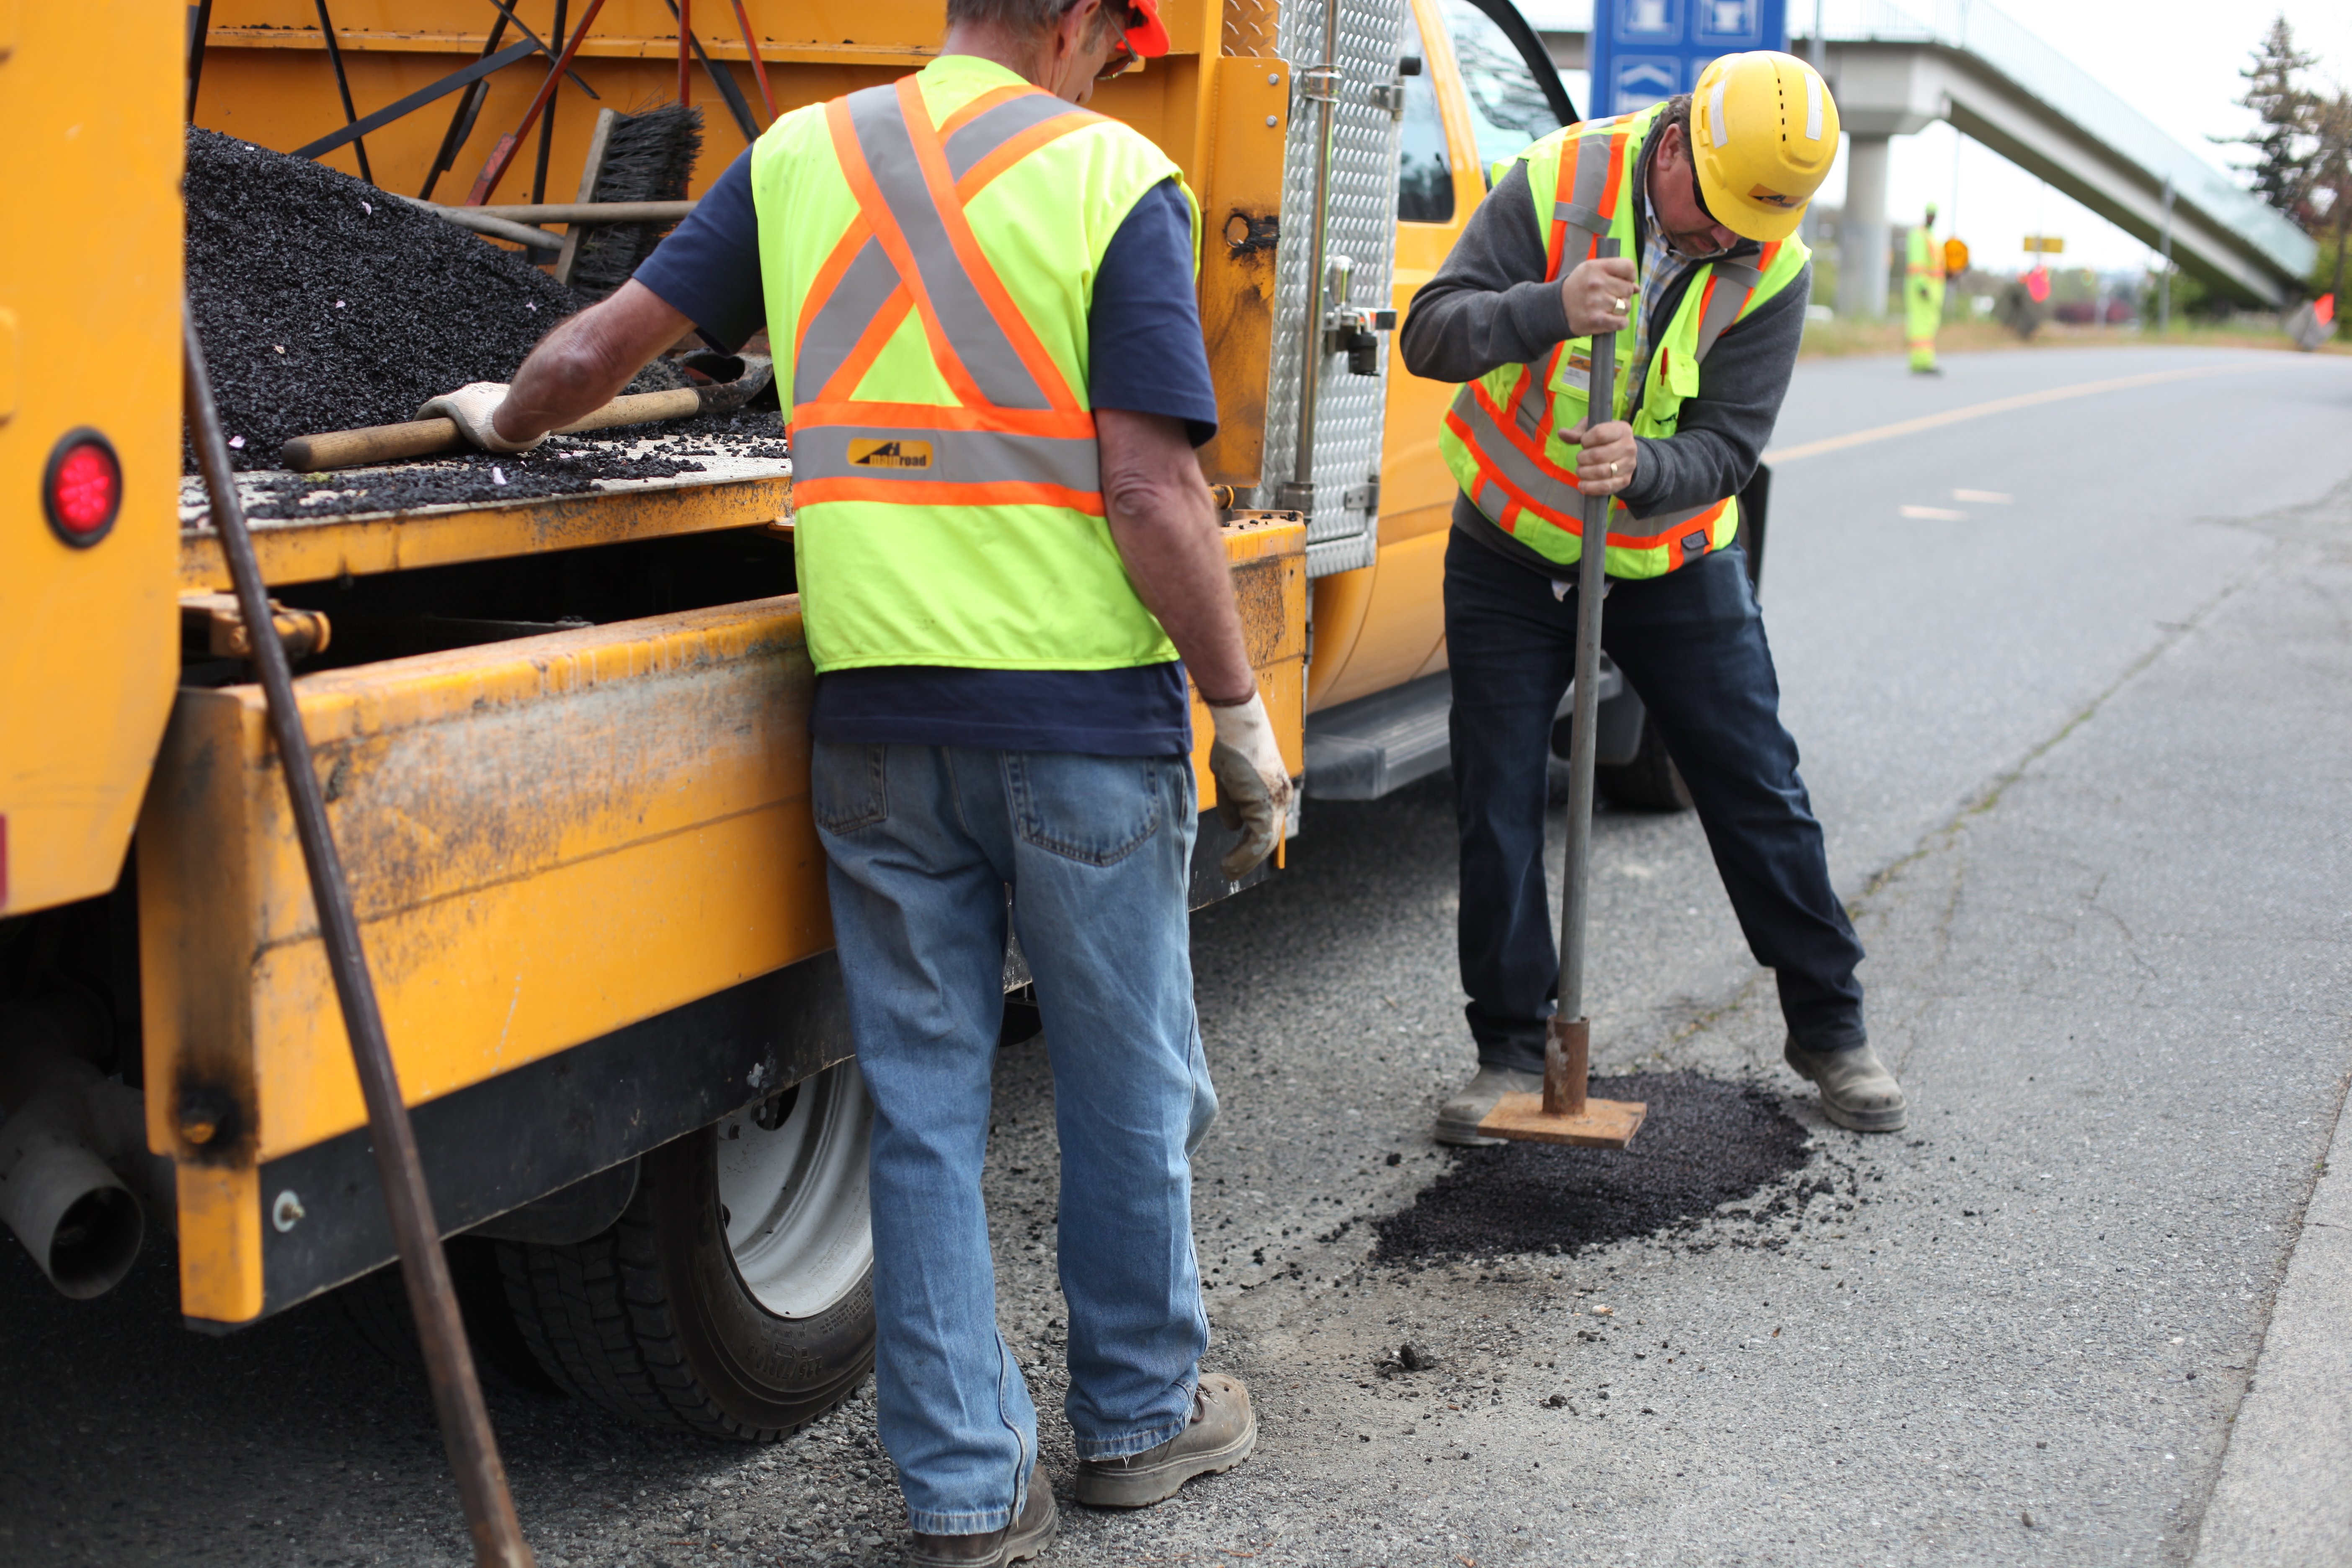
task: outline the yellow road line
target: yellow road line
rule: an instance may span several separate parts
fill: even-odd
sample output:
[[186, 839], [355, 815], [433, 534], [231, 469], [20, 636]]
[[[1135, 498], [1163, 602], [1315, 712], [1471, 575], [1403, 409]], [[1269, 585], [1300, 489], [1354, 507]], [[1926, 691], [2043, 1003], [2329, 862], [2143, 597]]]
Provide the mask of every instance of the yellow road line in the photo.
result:
[[1987, 416], [2106, 392], [2238, 372], [2274, 363], [2274, 355], [2261, 359], [2147, 374], [2051, 389], [2000, 399], [1808, 443], [1766, 450], [1762, 461], [1782, 464]]

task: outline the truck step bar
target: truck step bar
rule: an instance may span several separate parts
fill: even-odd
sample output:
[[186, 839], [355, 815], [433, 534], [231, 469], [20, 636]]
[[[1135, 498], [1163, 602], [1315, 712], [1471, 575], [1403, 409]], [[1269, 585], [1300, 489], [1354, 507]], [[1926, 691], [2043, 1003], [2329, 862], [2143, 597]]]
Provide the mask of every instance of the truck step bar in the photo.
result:
[[[1305, 721], [1306, 789], [1310, 797], [1334, 800], [1373, 800], [1446, 768], [1450, 763], [1449, 718], [1451, 703], [1451, 673], [1443, 672], [1309, 714]], [[1630, 692], [1616, 667], [1603, 659], [1600, 700], [1605, 705]], [[1612, 754], [1612, 727], [1605, 712], [1601, 723], [1601, 761], [1622, 761]], [[1573, 687], [1559, 702], [1559, 714], [1568, 712]]]

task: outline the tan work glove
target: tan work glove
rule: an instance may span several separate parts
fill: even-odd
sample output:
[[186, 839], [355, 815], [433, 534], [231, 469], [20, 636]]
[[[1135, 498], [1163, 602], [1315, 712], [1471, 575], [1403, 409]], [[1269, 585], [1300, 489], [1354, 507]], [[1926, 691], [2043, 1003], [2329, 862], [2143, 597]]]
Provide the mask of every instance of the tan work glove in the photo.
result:
[[1271, 854], [1286, 827], [1293, 788], [1260, 693], [1253, 692], [1247, 701], [1234, 706], [1210, 706], [1214, 735], [1208, 764], [1218, 787], [1220, 818], [1228, 828], [1241, 830], [1242, 837], [1221, 861], [1221, 869], [1227, 881], [1239, 880]]
[[498, 434], [491, 417], [508, 396], [508, 384], [478, 381], [429, 400], [419, 407], [415, 417], [420, 420], [439, 416], [450, 418], [471, 444], [485, 450], [497, 453], [516, 453], [531, 450], [546, 438], [544, 432], [525, 442], [510, 442]]

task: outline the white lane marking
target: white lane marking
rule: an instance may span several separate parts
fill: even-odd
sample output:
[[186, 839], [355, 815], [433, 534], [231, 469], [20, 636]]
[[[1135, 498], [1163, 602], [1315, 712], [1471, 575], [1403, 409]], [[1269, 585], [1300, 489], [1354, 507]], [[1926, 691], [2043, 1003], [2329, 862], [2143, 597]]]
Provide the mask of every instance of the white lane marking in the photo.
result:
[[1906, 519], [1944, 521], [1966, 521], [1968, 513], [1948, 509], [1915, 505], [1904, 505], [1899, 508], [1900, 515]]
[[2012, 504], [2015, 498], [2008, 493], [1966, 489], [1957, 489], [1952, 491], [1952, 500], [1992, 504]]
[[2158, 373], [2067, 386], [1997, 400], [1803, 444], [1765, 451], [1762, 460], [1771, 463], [1786, 463], [1987, 416], [2101, 393], [2239, 372], [2273, 363], [2274, 356], [2262, 359]]

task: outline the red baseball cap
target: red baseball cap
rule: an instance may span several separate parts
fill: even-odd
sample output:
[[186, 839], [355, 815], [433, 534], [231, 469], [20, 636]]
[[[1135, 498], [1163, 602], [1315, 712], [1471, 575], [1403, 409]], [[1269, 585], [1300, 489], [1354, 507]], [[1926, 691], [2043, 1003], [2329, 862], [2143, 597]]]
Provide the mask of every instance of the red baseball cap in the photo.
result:
[[1170, 35], [1160, 18], [1159, 0], [1124, 0], [1129, 12], [1142, 17], [1140, 22], [1127, 28], [1124, 35], [1129, 47], [1139, 58], [1159, 58], [1167, 54], [1171, 46]]

